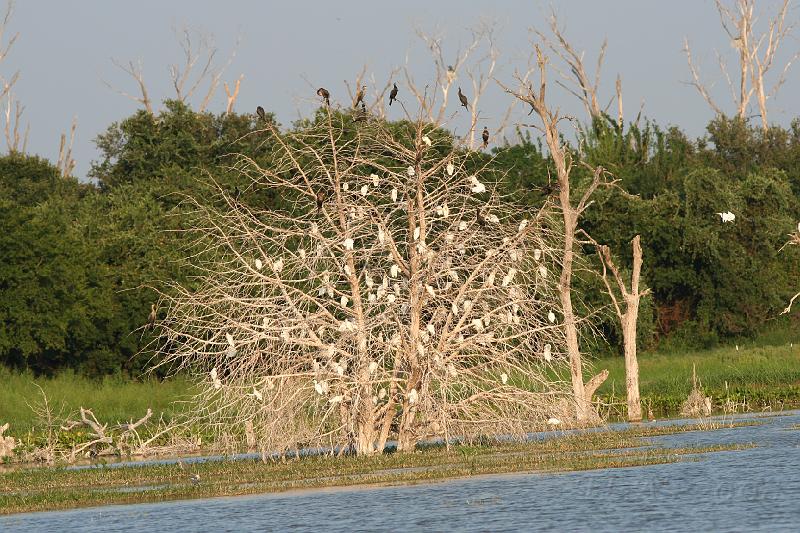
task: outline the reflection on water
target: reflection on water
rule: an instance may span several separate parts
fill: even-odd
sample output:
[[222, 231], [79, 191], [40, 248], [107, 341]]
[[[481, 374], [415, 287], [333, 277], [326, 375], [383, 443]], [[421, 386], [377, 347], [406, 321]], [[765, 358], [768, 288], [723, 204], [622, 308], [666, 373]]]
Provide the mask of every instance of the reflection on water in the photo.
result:
[[640, 467], [556, 474], [493, 475], [421, 485], [396, 487], [328, 489], [266, 495], [103, 507], [61, 512], [35, 513], [0, 517], [0, 532], [78, 531], [95, 532], [134, 530], [167, 532], [182, 531], [526, 531], [543, 529], [608, 531], [633, 530], [683, 531], [756, 530], [773, 531], [800, 530], [800, 431], [787, 428], [800, 423], [800, 411], [785, 416], [759, 417], [764, 425], [655, 437], [655, 444], [665, 446], [693, 446], [720, 443], [756, 443], [759, 447], [740, 451], [707, 454], [698, 461]]

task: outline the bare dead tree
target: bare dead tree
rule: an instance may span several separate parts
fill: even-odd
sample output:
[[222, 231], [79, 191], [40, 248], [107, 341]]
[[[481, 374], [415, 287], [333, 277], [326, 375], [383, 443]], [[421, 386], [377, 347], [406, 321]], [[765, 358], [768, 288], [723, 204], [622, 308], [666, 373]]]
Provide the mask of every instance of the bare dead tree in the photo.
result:
[[[800, 223], [798, 223], [797, 230], [796, 232], [789, 234], [789, 240], [781, 249], [781, 250], [787, 246], [800, 246]], [[789, 302], [788, 306], [783, 310], [781, 314], [786, 314], [790, 312], [794, 303], [800, 296], [800, 292], [792, 297]]]
[[[465, 146], [473, 149], [479, 144], [476, 140], [477, 123], [486, 118], [481, 115], [479, 103], [497, 72], [499, 52], [496, 46], [495, 34], [496, 29], [491, 23], [481, 23], [471, 30], [472, 39], [469, 45], [456, 51], [454, 61], [445, 60], [444, 39], [441, 35], [435, 36], [427, 34], [420, 29], [415, 30], [418, 36], [430, 51], [434, 67], [433, 83], [422, 86], [416, 83], [407, 61], [403, 70], [407, 88], [416, 100], [419, 107], [423, 109], [425, 118], [428, 122], [443, 125], [448, 121], [447, 110], [450, 94], [455, 91], [459, 77], [464, 73], [470, 81], [471, 91], [469, 95], [469, 128], [463, 137]], [[503, 136], [517, 101], [513, 100], [500, 117], [492, 121], [491, 138]], [[465, 85], [464, 90], [469, 91]]]
[[[720, 69], [729, 86], [736, 110], [735, 116], [743, 119], [747, 117], [750, 100], [755, 95], [759, 110], [763, 129], [768, 128], [767, 100], [775, 96], [785, 81], [788, 70], [799, 54], [794, 54], [787, 62], [770, 89], [767, 89], [766, 76], [773, 66], [776, 54], [783, 42], [794, 30], [795, 25], [787, 21], [789, 0], [784, 0], [774, 16], [768, 19], [767, 28], [759, 34], [755, 29], [758, 19], [755, 10], [755, 0], [733, 0], [733, 6], [728, 6], [721, 0], [715, 0], [722, 27], [729, 37], [731, 45], [737, 52], [738, 70], [738, 81], [734, 83], [728, 71], [726, 63], [722, 54], [717, 53]], [[684, 39], [684, 48], [692, 78], [691, 85], [695, 87], [717, 115], [722, 114], [722, 108], [714, 101], [706, 87], [702, 82], [699, 72], [693, 61], [688, 39]]]
[[69, 139], [68, 145], [66, 133], [62, 133], [60, 139], [59, 153], [57, 163], [57, 167], [61, 176], [65, 178], [70, 176], [75, 168], [76, 162], [72, 157], [72, 153], [77, 125], [77, 117], [74, 117], [71, 124]]
[[[182, 30], [173, 30], [182, 50], [183, 60], [182, 64], [173, 64], [169, 66], [171, 84], [177, 100], [188, 104], [192, 97], [205, 82], [209, 84], [196, 109], [200, 112], [206, 111], [219, 86], [222, 76], [234, 59], [236, 52], [236, 47], [223, 66], [215, 64], [218, 48], [214, 45], [213, 36], [194, 31], [185, 26]], [[129, 61], [126, 65], [112, 57], [112, 63], [135, 80], [139, 93], [130, 93], [116, 88], [104, 80], [107, 86], [116, 92], [142, 105], [149, 114], [154, 114], [153, 103], [144, 79], [142, 61]], [[228, 107], [232, 106], [231, 95], [228, 93]], [[237, 89], [242, 78], [241, 76], [237, 82]]]
[[229, 87], [227, 82], [224, 83], [224, 88], [226, 95], [227, 99], [226, 108], [226, 114], [230, 115], [233, 112], [233, 108], [237, 99], [240, 88], [240, 84], [245, 74], [242, 74], [236, 81], [232, 92]]
[[287, 450], [301, 444], [369, 454], [382, 451], [392, 436], [402, 451], [412, 450], [419, 439], [501, 433], [514, 435], [545, 426], [548, 416], [571, 417], [558, 411], [559, 400], [570, 397], [564, 384], [548, 379], [545, 369], [565, 365], [563, 331], [554, 321], [560, 305], [553, 273], [560, 262], [554, 231], [541, 223], [545, 212], [532, 216], [500, 196], [485, 170], [467, 171], [469, 152], [448, 152], [449, 140], [436, 141], [433, 126], [421, 120], [404, 132], [394, 131], [378, 120], [354, 128], [346, 116], [329, 109], [327, 122], [282, 135], [268, 123], [273, 164], [265, 169], [243, 155], [235, 167], [255, 188], [278, 192], [292, 207], [279, 211], [252, 210], [220, 188], [223, 210], [194, 197], [186, 200], [195, 213], [193, 233], [202, 252], [189, 259], [203, 273], [196, 288], [173, 285], [162, 294], [163, 320], [156, 325], [163, 343], [163, 365], [190, 373], [203, 388], [196, 398], [197, 421], [233, 443], [256, 440], [263, 454]]
[[[0, 99], [5, 98], [6, 102], [4, 132], [9, 153], [25, 153], [27, 149], [27, 142], [29, 134], [29, 125], [26, 126], [24, 134], [20, 135], [21, 117], [24, 111], [24, 107], [19, 101], [15, 99], [12, 90], [19, 78], [19, 70], [7, 79], [0, 75]], [[14, 4], [13, 0], [7, 0], [6, 8], [0, 23], [0, 64], [8, 56], [20, 33], [15, 33], [6, 43], [2, 45], [11, 18], [13, 14]]]
[[139, 95], [132, 94], [115, 88], [110, 84], [104, 80], [104, 82], [108, 87], [122, 95], [142, 105], [148, 114], [153, 115], [153, 109], [152, 102], [147, 89], [144, 79], [142, 61], [140, 60], [135, 64], [132, 60], [128, 62], [128, 65], [124, 65], [116, 59], [112, 58], [112, 63], [134, 79], [138, 85]]
[[[202, 83], [208, 80], [208, 88], [198, 107], [198, 112], [203, 112], [208, 106], [219, 85], [220, 79], [235, 57], [238, 42], [224, 66], [215, 66], [215, 59], [219, 49], [214, 44], [212, 35], [195, 32], [185, 26], [180, 32], [178, 39], [185, 59], [183, 65], [174, 64], [170, 66], [170, 74], [176, 95], [176, 99], [182, 102], [188, 102]], [[199, 62], [202, 66], [197, 74], [193, 74]], [[176, 37], [179, 32], [175, 29]], [[194, 81], [191, 80], [194, 75]]]
[[25, 108], [15, 97], [9, 84], [5, 84], [3, 93], [5, 94], [6, 102], [4, 117], [4, 132], [7, 148], [10, 153], [19, 153], [23, 154], [27, 152], [27, 144], [29, 136], [30, 124], [25, 125], [24, 133], [21, 133], [22, 116]]
[[[642, 252], [639, 235], [636, 235], [632, 241], [633, 260], [630, 284], [629, 290], [612, 258], [610, 248], [604, 245], [597, 245], [602, 264], [602, 278], [612, 302], [613, 307], [622, 327], [625, 363], [628, 421], [640, 421], [642, 417], [639, 384], [639, 373], [637, 355], [637, 327], [640, 298], [646, 296], [651, 292], [649, 288], [639, 292], [639, 286], [642, 262]], [[621, 298], [617, 298], [617, 291], [611, 286], [607, 273], [610, 269]]]
[[[603, 111], [599, 103], [598, 94], [603, 63], [607, 47], [607, 39], [603, 41], [597, 58], [593, 81], [587, 72], [584, 63], [585, 51], [578, 52], [566, 38], [563, 29], [559, 27], [556, 12], [552, 10], [548, 21], [552, 38], [540, 30], [533, 29], [547, 48], [565, 63], [569, 69], [569, 74], [556, 67], [554, 69], [564, 81], [556, 80], [556, 83], [579, 99], [584, 106], [588, 115], [593, 119], [602, 117]], [[617, 77], [617, 91], [618, 105], [621, 111], [621, 80]]]
[[[570, 178], [573, 166], [572, 155], [562, 141], [558, 126], [563, 117], [557, 109], [551, 109], [546, 100], [547, 78], [547, 58], [538, 45], [534, 46], [539, 76], [539, 87], [536, 91], [531, 84], [521, 84], [519, 89], [511, 89], [498, 82], [509, 94], [528, 104], [540, 119], [542, 126], [533, 126], [543, 132], [556, 172], [558, 187], [558, 199], [564, 226], [560, 282], [558, 288], [563, 316], [563, 324], [570, 363], [573, 396], [576, 407], [576, 417], [579, 422], [586, 423], [592, 418], [591, 395], [607, 376], [607, 372], [601, 372], [584, 385], [583, 379], [583, 363], [578, 341], [578, 320], [573, 309], [572, 278], [575, 259], [576, 236], [579, 217], [591, 203], [590, 198], [599, 185], [611, 185], [615, 182], [606, 180], [606, 174], [602, 166], [592, 170], [592, 178], [574, 205], [571, 196], [571, 183]], [[521, 83], [521, 78], [517, 75], [517, 81]]]

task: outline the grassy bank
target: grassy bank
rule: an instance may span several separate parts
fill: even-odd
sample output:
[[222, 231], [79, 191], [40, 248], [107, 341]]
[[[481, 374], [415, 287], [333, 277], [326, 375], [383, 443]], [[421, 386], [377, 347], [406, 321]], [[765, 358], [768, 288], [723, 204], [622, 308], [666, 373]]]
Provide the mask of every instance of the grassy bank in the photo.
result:
[[0, 425], [9, 421], [11, 425], [10, 434], [20, 435], [35, 427], [42, 425], [32, 407], [41, 406], [43, 390], [54, 414], [61, 412], [64, 416], [77, 412], [80, 407], [91, 408], [101, 421], [114, 423], [141, 418], [150, 407], [158, 417], [163, 412], [168, 419], [175, 410], [174, 402], [186, 398], [190, 391], [190, 385], [186, 380], [177, 379], [161, 382], [156, 380], [134, 381], [119, 377], [109, 377], [102, 380], [92, 380], [69, 373], [63, 373], [52, 378], [35, 378], [30, 374], [14, 373], [0, 366]]
[[[743, 347], [737, 351], [734, 347], [684, 353], [644, 353], [639, 356], [642, 395], [645, 409], [650, 405], [656, 416], [675, 415], [691, 389], [692, 366], [696, 367], [698, 377], [706, 394], [712, 397], [717, 408], [727, 400], [740, 404], [746, 402], [750, 410], [761, 410], [766, 404], [775, 407], [800, 405], [800, 344], [775, 346]], [[28, 374], [13, 373], [0, 367], [0, 424], [11, 422], [8, 434], [24, 438], [27, 443], [35, 443], [37, 437], [29, 432], [44, 426], [30, 406], [41, 405], [42, 398], [39, 386], [44, 391], [55, 414], [62, 413], [62, 418], [82, 407], [91, 408], [101, 422], [113, 424], [139, 418], [150, 408], [154, 411], [154, 421], [162, 414], [168, 421], [176, 412], [175, 402], [187, 398], [192, 387], [185, 379], [134, 381], [117, 378], [90, 380], [67, 372], [52, 378], [35, 378]], [[624, 416], [625, 388], [624, 363], [621, 357], [593, 361], [595, 369], [607, 368], [611, 374], [598, 392], [601, 399], [612, 406], [610, 414]], [[70, 442], [80, 436], [59, 435]]]
[[319, 456], [272, 463], [252, 461], [219, 461], [187, 465], [173, 464], [73, 470], [46, 468], [18, 470], [0, 474], [0, 514], [49, 510], [119, 503], [138, 503], [168, 500], [263, 493], [322, 487], [414, 483], [493, 473], [570, 471], [650, 465], [690, 460], [695, 454], [742, 448], [728, 445], [697, 448], [640, 448], [650, 443], [647, 437], [663, 434], [709, 428], [696, 426], [672, 426], [652, 428], [635, 428], [621, 432], [592, 432], [566, 435], [556, 438], [524, 443], [487, 444], [478, 446], [431, 447], [412, 454], [388, 454], [372, 457], [347, 457], [335, 458]]
[[[778, 346], [743, 347], [738, 350], [733, 347], [677, 354], [667, 353], [644, 353], [639, 356], [641, 393], [645, 407], [650, 403], [654, 412], [660, 416], [677, 413], [692, 387], [692, 370], [694, 366], [705, 394], [712, 397], [715, 405], [719, 407], [727, 400], [738, 404], [747, 403], [750, 409], [757, 410], [765, 406], [800, 405], [800, 344], [791, 345], [786, 344]], [[610, 403], [625, 403], [625, 374], [623, 357], [593, 361], [595, 369], [609, 369], [609, 377], [597, 392], [600, 397]]]

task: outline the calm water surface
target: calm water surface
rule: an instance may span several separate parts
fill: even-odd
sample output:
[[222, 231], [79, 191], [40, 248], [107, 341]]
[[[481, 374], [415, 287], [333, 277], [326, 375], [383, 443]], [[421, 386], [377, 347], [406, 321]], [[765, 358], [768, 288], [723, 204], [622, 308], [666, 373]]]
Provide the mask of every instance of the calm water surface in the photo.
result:
[[758, 417], [764, 425], [666, 436], [653, 439], [657, 446], [688, 446], [721, 443], [757, 443], [756, 449], [705, 454], [700, 461], [630, 468], [556, 474], [495, 475], [414, 486], [317, 490], [281, 494], [100, 507], [61, 512], [34, 513], [0, 517], [0, 532], [79, 531], [83, 532], [154, 531], [161, 533], [184, 531], [532, 531], [544, 530], [595, 531], [800, 531], [800, 431], [790, 427], [800, 424], [800, 412], [795, 411], [786, 416]]

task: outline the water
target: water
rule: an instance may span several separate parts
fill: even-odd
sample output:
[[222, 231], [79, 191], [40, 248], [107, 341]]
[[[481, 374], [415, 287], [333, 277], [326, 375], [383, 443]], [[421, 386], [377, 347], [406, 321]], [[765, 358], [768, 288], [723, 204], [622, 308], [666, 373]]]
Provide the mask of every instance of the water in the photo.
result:
[[789, 427], [800, 423], [800, 412], [796, 411], [785, 416], [759, 417], [764, 425], [662, 436], [653, 440], [660, 446], [691, 446], [721, 443], [756, 443], [758, 448], [702, 455], [701, 461], [630, 468], [554, 474], [525, 474], [484, 476], [415, 486], [331, 489], [264, 495], [90, 508], [63, 512], [34, 513], [0, 517], [0, 531], [18, 532], [61, 531], [101, 532], [116, 531], [318, 531], [521, 531], [544, 530], [597, 531], [645, 530], [662, 531], [800, 531], [800, 431]]

